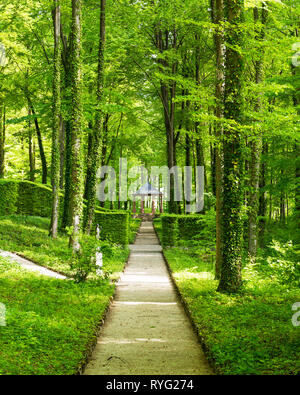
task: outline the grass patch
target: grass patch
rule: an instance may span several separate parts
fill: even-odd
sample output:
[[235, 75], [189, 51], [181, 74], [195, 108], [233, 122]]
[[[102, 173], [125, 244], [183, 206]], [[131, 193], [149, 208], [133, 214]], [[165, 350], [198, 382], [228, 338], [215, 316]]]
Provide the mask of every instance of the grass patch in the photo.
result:
[[[213, 267], [210, 263], [208, 257], [198, 256], [194, 247], [189, 248], [171, 248], [164, 251], [181, 294], [189, 309], [193, 320], [208, 350], [208, 356], [220, 374], [293, 375], [300, 373], [300, 363], [299, 359], [300, 339], [299, 327], [293, 327], [291, 320], [293, 313], [291, 308], [294, 303], [300, 301], [300, 294], [299, 287], [291, 283], [283, 284], [280, 275], [276, 276], [273, 269], [273, 276], [265, 275], [253, 265], [246, 265], [243, 271], [244, 286], [241, 292], [235, 295], [222, 294], [217, 292], [217, 282], [213, 278]], [[161, 230], [159, 221], [154, 222], [159, 236]]]
[[[50, 220], [46, 218], [22, 216], [18, 215], [1, 217], [0, 226], [0, 249], [17, 253], [30, 260], [48, 268], [68, 276], [72, 274], [69, 263], [72, 251], [68, 247], [68, 237], [64, 235], [60, 235], [57, 239], [53, 239], [48, 236], [49, 230]], [[123, 268], [129, 253], [128, 247], [117, 246], [113, 246], [113, 251], [104, 248], [104, 269], [112, 273], [112, 278], [118, 277]], [[103, 244], [107, 245], [107, 241]]]
[[17, 265], [0, 258], [0, 302], [6, 305], [6, 326], [0, 328], [0, 375], [71, 375], [76, 373], [79, 366], [85, 362], [86, 354], [95, 337], [97, 328], [109, 303], [114, 291], [114, 286], [109, 280], [95, 281], [77, 284], [69, 280], [62, 281], [41, 276], [27, 272]]
[[[0, 375], [70, 375], [75, 374], [85, 361], [90, 347], [95, 339], [97, 329], [109, 304], [114, 292], [114, 282], [119, 276], [129, 255], [129, 248], [103, 242], [104, 270], [111, 275], [105, 279], [94, 278], [84, 283], [77, 284], [72, 280], [57, 280], [26, 271], [16, 264], [0, 257], [0, 303], [4, 304], [7, 310], [6, 319], [6, 326], [0, 326]], [[48, 236], [49, 220], [44, 218], [14, 215], [0, 218], [0, 249], [17, 253], [45, 267], [70, 276], [72, 272], [68, 263], [72, 251], [68, 248], [68, 237], [62, 234], [56, 241]]]

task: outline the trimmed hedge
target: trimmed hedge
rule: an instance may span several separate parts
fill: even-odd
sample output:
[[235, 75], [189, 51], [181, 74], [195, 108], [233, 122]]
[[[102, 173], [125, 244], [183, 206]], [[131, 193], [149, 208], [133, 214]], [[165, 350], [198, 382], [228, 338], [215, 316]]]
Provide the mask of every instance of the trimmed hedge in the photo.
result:
[[[52, 189], [46, 186], [27, 181], [9, 180], [0, 180], [0, 215], [6, 215], [17, 214], [50, 218], [52, 209]], [[102, 228], [101, 237], [117, 244], [126, 245], [129, 243], [129, 236], [130, 232], [129, 225], [129, 220], [130, 216], [128, 211], [110, 211], [98, 209], [95, 212], [94, 230], [97, 223]], [[60, 214], [62, 214], [63, 206], [63, 196], [60, 197]]]
[[177, 244], [178, 234], [178, 217], [179, 216], [170, 214], [171, 215], [163, 215], [161, 216], [162, 224], [162, 243], [163, 247], [171, 246], [175, 246]]
[[187, 215], [183, 216], [178, 216], [178, 231], [179, 229], [178, 236], [179, 240], [181, 240], [188, 241], [192, 239], [199, 233], [201, 225], [200, 224], [200, 220], [199, 215]]
[[162, 224], [162, 241], [163, 247], [180, 245], [180, 241], [189, 241], [193, 239], [199, 233], [201, 228], [200, 221], [201, 217], [198, 215], [183, 215], [165, 214], [161, 216]]
[[95, 211], [94, 228], [95, 229], [98, 223], [101, 228], [101, 239], [106, 239], [114, 243], [122, 245], [127, 245], [129, 242], [129, 216], [128, 212], [121, 212], [123, 211], [115, 212], [101, 212], [97, 210]]
[[17, 204], [17, 214], [45, 217], [51, 217], [52, 205], [52, 190], [47, 186], [27, 181], [19, 181], [19, 192]]
[[14, 181], [6, 180], [0, 180], [0, 215], [5, 216], [3, 215], [8, 215], [13, 214], [17, 212], [18, 188], [18, 183]]

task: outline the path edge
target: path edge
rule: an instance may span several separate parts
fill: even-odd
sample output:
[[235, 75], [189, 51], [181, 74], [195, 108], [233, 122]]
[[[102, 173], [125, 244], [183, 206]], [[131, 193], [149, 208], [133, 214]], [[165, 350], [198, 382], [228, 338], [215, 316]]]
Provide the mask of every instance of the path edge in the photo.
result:
[[[195, 334], [199, 343], [202, 348], [209, 365], [211, 368], [214, 375], [218, 374], [218, 369], [215, 363], [215, 360], [211, 356], [210, 352], [204, 337], [199, 333], [199, 330], [193, 318], [187, 302], [181, 293], [179, 287], [173, 274], [173, 272], [168, 261], [166, 257], [163, 248], [162, 252], [161, 252], [169, 274], [179, 299], [181, 302]], [[161, 242], [157, 231], [153, 223], [154, 229], [157, 237], [161, 245]]]
[[[85, 356], [84, 361], [80, 363], [74, 375], [79, 376], [84, 375], [84, 372], [91, 359], [96, 347], [98, 339], [101, 333], [104, 324], [110, 311], [116, 295], [117, 289], [117, 284], [124, 273], [128, 265], [132, 252], [131, 250], [124, 265], [124, 267], [119, 278], [115, 283], [115, 288], [113, 293], [101, 319], [96, 328], [95, 333], [95, 338], [88, 344], [87, 349]], [[141, 224], [136, 234], [137, 236], [139, 229], [140, 231]]]

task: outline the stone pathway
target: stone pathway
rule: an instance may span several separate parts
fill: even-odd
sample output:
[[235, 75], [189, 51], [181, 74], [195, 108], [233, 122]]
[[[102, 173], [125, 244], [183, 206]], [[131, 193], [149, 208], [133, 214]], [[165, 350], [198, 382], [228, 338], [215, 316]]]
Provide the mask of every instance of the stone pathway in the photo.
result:
[[128, 265], [117, 286], [116, 295], [103, 327], [91, 360], [85, 371], [84, 375], [196, 375], [213, 374], [209, 366], [188, 318], [173, 286], [162, 255], [162, 249], [159, 243], [151, 222], [143, 222], [135, 243], [132, 247]]
[[48, 269], [44, 267], [38, 265], [13, 253], [0, 250], [0, 256], [4, 258], [7, 258], [12, 261], [17, 263], [23, 268], [30, 271], [36, 272], [42, 275], [58, 279], [66, 279], [66, 277], [62, 275]]

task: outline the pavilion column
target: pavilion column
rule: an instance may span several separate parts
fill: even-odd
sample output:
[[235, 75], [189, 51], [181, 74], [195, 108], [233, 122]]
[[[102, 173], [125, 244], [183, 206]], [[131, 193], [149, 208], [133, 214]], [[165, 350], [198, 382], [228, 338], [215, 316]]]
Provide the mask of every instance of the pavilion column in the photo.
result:
[[144, 214], [145, 210], [144, 212], [144, 198], [142, 198], [141, 203], [141, 214]]
[[133, 204], [133, 213], [136, 214], [136, 201], [134, 197]]
[[152, 215], [155, 215], [156, 210], [155, 207], [155, 202], [156, 201], [152, 200]]

